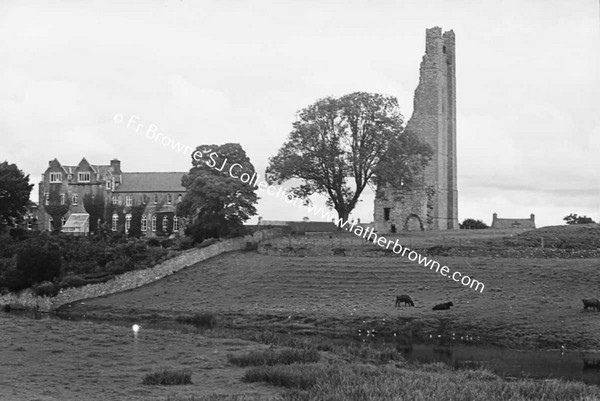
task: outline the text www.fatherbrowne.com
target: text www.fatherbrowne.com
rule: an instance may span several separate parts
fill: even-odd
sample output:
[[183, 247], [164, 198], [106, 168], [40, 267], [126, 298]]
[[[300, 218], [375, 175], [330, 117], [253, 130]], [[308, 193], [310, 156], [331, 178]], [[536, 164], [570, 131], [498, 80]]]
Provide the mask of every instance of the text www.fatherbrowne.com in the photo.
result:
[[[381, 247], [387, 249], [391, 248], [394, 253], [406, 257], [410, 260], [430, 269], [463, 285], [482, 293], [485, 287], [483, 283], [457, 271], [451, 272], [449, 267], [440, 265], [440, 263], [421, 254], [407, 247], [401, 245], [398, 240], [388, 240], [384, 237], [377, 234], [372, 227], [364, 228], [354, 222], [350, 223], [340, 218], [333, 218], [334, 223], [343, 228], [366, 240], [371, 241]], [[314, 207], [312, 205], [307, 208], [315, 215], [321, 214], [322, 218], [331, 219], [331, 211], [324, 211], [323, 209]]]

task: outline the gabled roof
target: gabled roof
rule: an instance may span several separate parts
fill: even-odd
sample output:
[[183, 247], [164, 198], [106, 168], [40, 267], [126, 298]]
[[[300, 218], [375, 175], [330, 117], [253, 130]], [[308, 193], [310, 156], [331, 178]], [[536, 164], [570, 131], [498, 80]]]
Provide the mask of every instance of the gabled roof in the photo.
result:
[[122, 173], [122, 182], [114, 192], [115, 193], [153, 192], [185, 192], [186, 190], [181, 183], [181, 178], [188, 172], [136, 172], [134, 173]]

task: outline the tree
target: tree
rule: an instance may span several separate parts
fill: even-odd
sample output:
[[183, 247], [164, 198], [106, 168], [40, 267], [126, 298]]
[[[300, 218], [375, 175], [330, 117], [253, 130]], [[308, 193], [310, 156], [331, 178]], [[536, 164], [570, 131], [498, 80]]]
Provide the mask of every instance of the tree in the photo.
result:
[[327, 196], [327, 206], [336, 210], [340, 218], [347, 220], [350, 213], [355, 207], [366, 185], [381, 187], [411, 185], [432, 157], [431, 148], [403, 129], [404, 121], [395, 98], [376, 94], [357, 92], [338, 98], [329, 97], [322, 99], [300, 111], [292, 131], [276, 156], [270, 158], [266, 173], [269, 183], [281, 184], [292, 179], [301, 179], [302, 183], [291, 188], [291, 192], [308, 205], [312, 194], [317, 193]]
[[29, 197], [34, 184], [29, 184], [29, 175], [25, 175], [15, 164], [10, 164], [6, 161], [0, 164], [0, 226], [7, 225], [14, 226], [16, 222], [20, 222], [29, 202]]
[[52, 232], [56, 233], [61, 231], [62, 225], [62, 219], [65, 214], [69, 211], [70, 205], [70, 200], [66, 193], [62, 199], [59, 192], [60, 188], [60, 184], [50, 184], [49, 200], [49, 204], [44, 206], [46, 213], [52, 217], [53, 221], [52, 228]]
[[255, 175], [255, 169], [241, 146], [235, 143], [229, 143], [222, 145], [203, 145], [198, 147], [192, 156], [192, 167], [189, 173], [182, 178], [182, 185], [186, 188], [186, 192], [177, 208], [177, 216], [189, 218], [190, 223], [186, 230], [186, 235], [190, 235], [197, 241], [212, 237], [223, 237], [237, 235], [243, 231], [243, 223], [252, 216], [257, 214], [255, 206], [257, 202], [256, 186], [252, 185], [248, 178]]
[[90, 232], [97, 233], [99, 228], [98, 223], [99, 219], [101, 225], [104, 220], [105, 204], [104, 196], [100, 192], [94, 195], [90, 193], [85, 194], [83, 198], [83, 202], [85, 210], [89, 215], [89, 222]]
[[477, 220], [470, 218], [463, 220], [462, 224], [459, 224], [460, 229], [486, 229], [490, 227], [481, 220]]
[[564, 217], [563, 219], [566, 223], [567, 225], [586, 224], [595, 223], [593, 219], [584, 215], [585, 216], [579, 216], [576, 214], [571, 213], [570, 215]]

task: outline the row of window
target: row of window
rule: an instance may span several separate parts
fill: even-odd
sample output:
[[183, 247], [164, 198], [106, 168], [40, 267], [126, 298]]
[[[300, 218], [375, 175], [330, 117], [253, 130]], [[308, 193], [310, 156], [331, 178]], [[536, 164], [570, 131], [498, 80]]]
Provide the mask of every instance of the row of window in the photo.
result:
[[[79, 205], [78, 204], [78, 194], [73, 194], [71, 198], [71, 204], [75, 206]], [[47, 193], [44, 193], [44, 202], [45, 206], [50, 204], [49, 193], [45, 192]], [[63, 205], [65, 204], [67, 195], [69, 194], [60, 194], [60, 204]]]
[[[146, 215], [143, 215], [141, 221], [141, 231], [145, 232], [148, 231], [148, 219]], [[125, 231], [126, 233], [130, 230], [132, 216], [128, 213], [125, 217]], [[113, 213], [112, 220], [112, 231], [117, 231], [118, 225], [118, 215]], [[168, 231], [168, 226], [169, 224], [167, 216], [164, 216], [162, 220], [162, 231], [164, 232]], [[151, 231], [155, 232], [157, 227], [157, 217], [155, 214], [151, 219]], [[173, 231], [175, 232], [179, 231], [179, 218], [176, 216], [174, 216], [173, 221]]]
[[[62, 181], [62, 173], [58, 172], [54, 172], [53, 174], [51, 171], [50, 176], [50, 183], [61, 183]], [[78, 172], [78, 182], [90, 182], [91, 178], [90, 172]], [[72, 174], [68, 174], [67, 176], [69, 180], [70, 179], [72, 178]]]
[[[133, 206], [133, 195], [125, 195], [125, 206]], [[117, 205], [121, 204], [121, 198], [117, 195], [112, 195], [112, 204]], [[173, 198], [171, 194], [167, 194], [166, 204], [171, 205], [173, 202]], [[143, 195], [142, 203], [145, 204], [149, 203], [149, 195]], [[158, 204], [159, 200], [159, 195], [154, 193], [154, 204]], [[182, 196], [180, 193], [177, 198], [177, 203], [181, 202]]]

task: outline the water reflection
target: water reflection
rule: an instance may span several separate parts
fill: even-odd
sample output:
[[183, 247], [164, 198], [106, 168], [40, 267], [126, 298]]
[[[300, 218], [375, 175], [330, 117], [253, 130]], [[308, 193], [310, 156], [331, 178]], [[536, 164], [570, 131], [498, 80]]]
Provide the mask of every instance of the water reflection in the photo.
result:
[[431, 344], [414, 344], [411, 348], [403, 347], [401, 350], [407, 359], [424, 363], [441, 362], [457, 368], [470, 368], [485, 367], [505, 377], [558, 378], [581, 381], [590, 384], [600, 385], [600, 354], [577, 352], [543, 351], [528, 350], [524, 351], [501, 348], [466, 345], [454, 345], [450, 347], [443, 347]]

